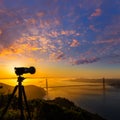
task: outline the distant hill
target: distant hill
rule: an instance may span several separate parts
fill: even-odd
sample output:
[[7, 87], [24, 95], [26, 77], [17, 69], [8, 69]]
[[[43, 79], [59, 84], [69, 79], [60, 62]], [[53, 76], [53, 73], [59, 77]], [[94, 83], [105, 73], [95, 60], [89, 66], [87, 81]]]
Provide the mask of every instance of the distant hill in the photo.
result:
[[[31, 99], [42, 98], [46, 95], [46, 92], [43, 88], [32, 85], [26, 85], [28, 86], [24, 86], [26, 95], [27, 95], [27, 99]], [[0, 83], [0, 94], [9, 94], [13, 92], [14, 87], [3, 83]], [[16, 94], [16, 96], [18, 92], [17, 90]]]
[[24, 87], [25, 89], [26, 94], [29, 100], [30, 99], [43, 98], [46, 94], [46, 92], [43, 88], [32, 85], [29, 85]]

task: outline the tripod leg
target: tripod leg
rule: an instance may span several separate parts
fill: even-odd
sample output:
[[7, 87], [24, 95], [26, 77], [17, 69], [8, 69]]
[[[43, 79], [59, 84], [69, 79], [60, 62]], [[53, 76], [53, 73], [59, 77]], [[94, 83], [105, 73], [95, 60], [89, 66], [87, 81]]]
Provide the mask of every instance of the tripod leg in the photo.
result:
[[26, 108], [28, 113], [28, 117], [29, 119], [27, 120], [32, 120], [31, 117], [29, 107], [27, 102], [27, 98], [25, 93], [24, 86], [22, 86], [22, 89], [25, 102]]
[[6, 113], [9, 106], [12, 100], [12, 98], [13, 98], [18, 86], [15, 86], [15, 87], [12, 94], [11, 93], [11, 97], [10, 97], [6, 106], [5, 109], [4, 109], [2, 114], [1, 115], [0, 120], [2, 120], [5, 114]]
[[19, 98], [18, 100], [20, 101], [18, 101], [19, 105], [19, 107], [21, 114], [20, 120], [25, 120], [23, 109], [23, 105], [22, 94], [22, 86], [19, 85], [18, 88], [19, 86], [19, 92], [18, 90]]

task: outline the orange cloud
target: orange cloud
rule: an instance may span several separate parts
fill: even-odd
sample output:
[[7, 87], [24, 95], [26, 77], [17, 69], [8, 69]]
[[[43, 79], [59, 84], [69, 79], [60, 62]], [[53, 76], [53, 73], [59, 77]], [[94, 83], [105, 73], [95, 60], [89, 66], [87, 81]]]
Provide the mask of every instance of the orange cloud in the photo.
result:
[[56, 31], [51, 31], [51, 34], [50, 32], [49, 36], [54, 37], [58, 37], [60, 34]]
[[73, 30], [62, 30], [61, 33], [61, 35], [68, 35], [66, 36], [71, 35], [75, 34], [75, 31]]
[[45, 16], [45, 12], [41, 11], [35, 14], [39, 17], [41, 17]]
[[55, 31], [51, 31], [51, 32], [47, 34], [51, 37], [57, 37], [62, 35], [67, 36], [73, 35], [78, 36], [80, 36], [80, 33], [79, 33], [74, 30], [64, 30], [58, 31], [60, 32], [53, 30]]
[[93, 17], [100, 16], [102, 12], [100, 8], [96, 9], [91, 15], [91, 17]]
[[52, 19], [48, 19], [44, 20], [40, 19], [40, 23], [39, 27], [43, 29], [46, 28], [44, 29], [49, 28], [52, 26], [53, 28], [53, 26], [57, 26], [61, 24], [60, 23], [59, 19], [55, 19], [57, 18], [54, 19], [50, 20]]
[[0, 35], [2, 35], [2, 33], [3, 33], [1, 29], [0, 30]]
[[75, 39], [73, 39], [71, 44], [69, 45], [72, 47], [76, 47], [80, 45], [79, 41]]
[[33, 24], [34, 26], [37, 22], [36, 19], [32, 18], [26, 20], [28, 24]]

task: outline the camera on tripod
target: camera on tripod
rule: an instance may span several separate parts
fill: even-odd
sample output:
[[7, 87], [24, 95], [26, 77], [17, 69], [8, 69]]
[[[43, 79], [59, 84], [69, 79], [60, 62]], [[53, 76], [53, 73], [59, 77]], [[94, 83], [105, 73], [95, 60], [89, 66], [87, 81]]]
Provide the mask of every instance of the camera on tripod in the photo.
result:
[[26, 67], [17, 67], [13, 68], [15, 69], [16, 76], [17, 74], [19, 76], [27, 73], [34, 74], [36, 70], [35, 71], [35, 67], [32, 66], [28, 68]]
[[36, 70], [35, 69], [33, 66], [28, 68], [26, 67], [16, 67], [14, 68], [15, 70], [16, 75], [18, 75], [18, 81], [17, 79], [18, 85], [16, 85], [13, 91], [13, 92], [10, 97], [6, 106], [3, 110], [2, 114], [0, 116], [0, 120], [3, 120], [4, 116], [8, 109], [8, 107], [9, 107], [12, 100], [14, 96], [17, 91], [18, 88], [18, 97], [19, 101], [18, 99], [19, 107], [21, 108], [19, 108], [21, 113], [20, 120], [25, 120], [24, 111], [23, 113], [24, 108], [23, 103], [23, 99], [24, 97], [25, 106], [26, 104], [26, 109], [28, 113], [28, 119], [31, 120], [31, 117], [29, 107], [27, 101], [27, 95], [26, 97], [24, 86], [23, 87], [22, 83], [25, 78], [20, 76], [27, 73], [34, 74]]

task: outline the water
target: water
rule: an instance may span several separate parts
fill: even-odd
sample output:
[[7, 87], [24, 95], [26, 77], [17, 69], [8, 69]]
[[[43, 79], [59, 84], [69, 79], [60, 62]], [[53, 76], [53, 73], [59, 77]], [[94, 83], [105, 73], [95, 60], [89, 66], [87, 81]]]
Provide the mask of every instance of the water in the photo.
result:
[[[49, 85], [48, 92], [48, 99], [53, 99], [56, 97], [63, 97], [67, 98], [72, 101], [77, 105], [91, 112], [96, 113], [100, 115], [108, 120], [120, 120], [120, 114], [119, 116], [120, 110], [120, 89], [116, 88], [113, 87], [106, 84], [107, 85], [103, 85], [102, 81], [101, 83], [94, 82], [96, 83], [87, 82], [67, 81], [57, 81], [55, 85]], [[61, 82], [61, 86], [60, 84]]]

